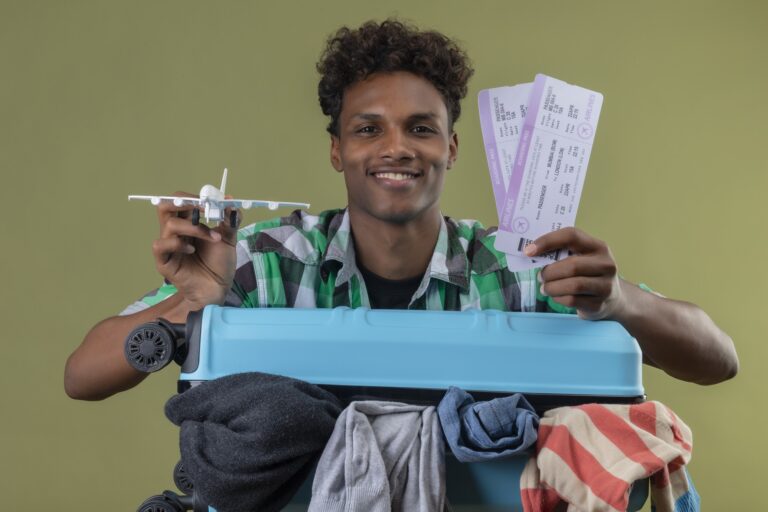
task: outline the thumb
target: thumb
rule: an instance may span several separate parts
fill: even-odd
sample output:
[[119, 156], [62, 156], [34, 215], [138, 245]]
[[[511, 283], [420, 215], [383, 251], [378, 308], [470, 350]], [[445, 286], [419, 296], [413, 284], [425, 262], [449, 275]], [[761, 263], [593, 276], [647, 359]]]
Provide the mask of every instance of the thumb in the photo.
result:
[[230, 245], [234, 245], [236, 242], [238, 230], [242, 220], [242, 215], [240, 209], [228, 209], [225, 210], [225, 219], [220, 222], [213, 230], [221, 234], [222, 240]]

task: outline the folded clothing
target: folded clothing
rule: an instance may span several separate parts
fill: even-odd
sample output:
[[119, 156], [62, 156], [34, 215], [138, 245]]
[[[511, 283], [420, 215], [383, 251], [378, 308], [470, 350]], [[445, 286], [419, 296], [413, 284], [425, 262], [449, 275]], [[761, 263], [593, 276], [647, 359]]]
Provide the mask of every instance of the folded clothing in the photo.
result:
[[445, 505], [445, 484], [444, 445], [435, 408], [391, 402], [362, 401], [352, 403], [340, 414], [332, 435], [319, 461], [313, 485], [309, 512], [341, 512], [354, 511], [377, 512], [442, 512]]
[[476, 462], [514, 456], [526, 451], [536, 443], [539, 419], [533, 408], [523, 395], [517, 394], [484, 402], [475, 402], [472, 396], [465, 391], [456, 387], [450, 387], [438, 407], [438, 413], [445, 437], [454, 455], [462, 462]]
[[205, 382], [171, 398], [165, 405], [166, 416], [180, 428], [181, 460], [201, 499], [221, 512], [279, 511], [288, 503], [310, 471], [333, 431], [335, 421], [342, 408], [334, 395], [314, 385], [291, 378], [255, 372], [233, 375]]

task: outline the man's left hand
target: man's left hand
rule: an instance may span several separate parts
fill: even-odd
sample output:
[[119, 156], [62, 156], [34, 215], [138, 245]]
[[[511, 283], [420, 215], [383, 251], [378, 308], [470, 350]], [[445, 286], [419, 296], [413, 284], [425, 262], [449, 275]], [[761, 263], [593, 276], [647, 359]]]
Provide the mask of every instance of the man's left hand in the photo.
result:
[[572, 254], [566, 258], [548, 265], [539, 274], [542, 294], [549, 296], [562, 305], [576, 308], [581, 318], [596, 320], [616, 317], [620, 309], [624, 307], [624, 300], [616, 262], [607, 244], [576, 228], [568, 227], [541, 236], [525, 248], [525, 254], [531, 258], [558, 249], [568, 249]]

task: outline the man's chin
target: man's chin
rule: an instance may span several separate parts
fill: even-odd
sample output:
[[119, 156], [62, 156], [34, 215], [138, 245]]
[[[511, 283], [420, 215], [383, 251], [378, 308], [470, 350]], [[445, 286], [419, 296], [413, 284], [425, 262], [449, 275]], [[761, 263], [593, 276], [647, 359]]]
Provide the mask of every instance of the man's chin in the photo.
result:
[[414, 221], [418, 216], [412, 212], [387, 212], [386, 214], [378, 216], [377, 218], [382, 221], [392, 224], [399, 225], [404, 225]]
[[392, 209], [385, 211], [377, 212], [376, 218], [382, 221], [395, 225], [403, 225], [413, 223], [421, 223], [425, 221], [429, 222], [433, 221], [435, 216], [440, 217], [440, 211], [437, 204], [433, 204], [432, 206], [424, 208], [416, 208]]
[[364, 210], [360, 209], [359, 212], [368, 217], [377, 221], [395, 225], [405, 225], [417, 221], [427, 213], [426, 211], [422, 210], [420, 211], [412, 209], [392, 209], [373, 211], [366, 209]]

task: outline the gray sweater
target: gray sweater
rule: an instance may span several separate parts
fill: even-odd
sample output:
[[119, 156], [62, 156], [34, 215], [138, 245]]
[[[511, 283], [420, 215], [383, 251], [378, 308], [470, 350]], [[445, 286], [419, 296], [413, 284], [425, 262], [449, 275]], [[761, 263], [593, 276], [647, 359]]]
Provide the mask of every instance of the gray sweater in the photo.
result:
[[444, 442], [435, 408], [390, 402], [364, 401], [351, 403], [340, 415], [319, 462], [313, 486], [309, 512], [363, 511], [370, 512], [441, 512], [445, 507], [445, 489]]

